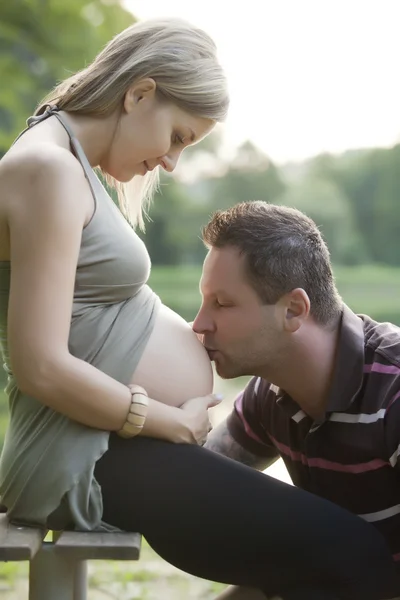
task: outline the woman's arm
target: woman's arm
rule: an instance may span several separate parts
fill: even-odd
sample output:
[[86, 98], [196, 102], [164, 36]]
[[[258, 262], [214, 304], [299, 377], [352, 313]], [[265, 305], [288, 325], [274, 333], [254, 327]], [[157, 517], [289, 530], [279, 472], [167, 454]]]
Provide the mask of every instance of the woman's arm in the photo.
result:
[[23, 156], [15, 155], [10, 166], [5, 189], [8, 198], [7, 211], [10, 241], [11, 279], [8, 318], [8, 339], [12, 371], [21, 390], [74, 420], [102, 429], [119, 429], [125, 421], [130, 402], [129, 389], [83, 361], [69, 354], [68, 344], [75, 277], [83, 227], [90, 217], [94, 209], [93, 199], [79, 163], [67, 150], [44, 144], [36, 150], [28, 149]]
[[[19, 388], [48, 406], [72, 419], [93, 427], [106, 430], [120, 430], [125, 422], [131, 402], [131, 393], [127, 387], [85, 362], [71, 355], [68, 346], [75, 277], [83, 227], [89, 220], [94, 209], [92, 196], [80, 165], [68, 151], [43, 144], [33, 152], [29, 149], [21, 161], [16, 154], [10, 161], [1, 192], [5, 194], [10, 235], [11, 279], [8, 319], [8, 338], [11, 366]], [[193, 424], [183, 411], [151, 400], [147, 428], [148, 435], [176, 441], [188, 441], [195, 438], [192, 434]]]

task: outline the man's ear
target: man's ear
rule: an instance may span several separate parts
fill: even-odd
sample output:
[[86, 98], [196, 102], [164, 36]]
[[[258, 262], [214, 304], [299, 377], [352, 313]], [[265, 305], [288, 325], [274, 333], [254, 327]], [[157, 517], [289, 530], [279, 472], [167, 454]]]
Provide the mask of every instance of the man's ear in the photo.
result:
[[131, 112], [138, 104], [144, 100], [153, 100], [155, 96], [157, 85], [153, 78], [147, 78], [136, 82], [130, 86], [125, 94], [124, 101], [124, 108], [127, 113]]
[[284, 296], [282, 300], [284, 303], [284, 329], [288, 332], [294, 333], [299, 330], [302, 325], [308, 317], [310, 312], [310, 300], [306, 292], [301, 288], [296, 288]]

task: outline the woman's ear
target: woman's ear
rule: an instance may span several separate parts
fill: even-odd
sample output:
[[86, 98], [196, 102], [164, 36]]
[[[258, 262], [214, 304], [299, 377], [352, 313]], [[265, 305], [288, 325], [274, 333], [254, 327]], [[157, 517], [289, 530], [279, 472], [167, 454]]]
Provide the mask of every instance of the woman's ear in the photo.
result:
[[285, 314], [284, 329], [289, 332], [293, 333], [299, 330], [301, 326], [309, 316], [310, 310], [310, 300], [306, 292], [301, 288], [296, 288], [284, 296], [285, 306]]
[[153, 100], [155, 96], [157, 86], [155, 81], [151, 78], [146, 78], [136, 82], [130, 86], [125, 94], [124, 101], [124, 110], [128, 113], [135, 109], [139, 103], [145, 100]]

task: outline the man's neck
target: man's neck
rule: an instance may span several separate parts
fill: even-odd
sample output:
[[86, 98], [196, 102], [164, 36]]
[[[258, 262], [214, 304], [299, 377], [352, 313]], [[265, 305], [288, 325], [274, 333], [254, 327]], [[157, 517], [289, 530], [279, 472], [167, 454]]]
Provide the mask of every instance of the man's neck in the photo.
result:
[[334, 328], [323, 328], [310, 321], [307, 325], [307, 330], [300, 333], [277, 367], [272, 376], [267, 377], [268, 381], [277, 385], [295, 401], [305, 413], [314, 419], [322, 418], [326, 411], [326, 407], [333, 376], [340, 328], [339, 324]]

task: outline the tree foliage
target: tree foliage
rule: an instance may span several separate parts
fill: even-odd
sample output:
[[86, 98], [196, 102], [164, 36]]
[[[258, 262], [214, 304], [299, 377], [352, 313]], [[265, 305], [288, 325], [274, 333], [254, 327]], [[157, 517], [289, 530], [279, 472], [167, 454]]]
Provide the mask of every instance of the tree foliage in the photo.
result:
[[117, 33], [135, 21], [132, 14], [123, 9], [118, 0], [14, 0], [0, 3], [0, 155], [7, 149], [16, 135], [24, 126], [26, 120], [42, 97], [59, 81], [87, 65], [101, 48]]
[[[237, 202], [257, 199], [296, 206], [314, 218], [328, 243], [334, 263], [357, 264], [369, 261], [396, 265], [400, 263], [399, 225], [400, 217], [400, 145], [390, 148], [347, 152], [340, 156], [322, 155], [304, 163], [280, 167], [249, 141], [238, 148], [232, 160], [224, 160], [222, 130], [217, 128], [213, 134], [186, 152], [182, 160], [182, 178], [163, 177], [160, 192], [155, 196], [145, 237], [153, 262], [157, 264], [194, 264], [202, 261], [204, 250], [200, 238], [200, 230], [214, 210], [230, 206]], [[59, 80], [84, 67], [113, 36], [134, 21], [134, 17], [121, 6], [120, 0], [14, 0], [0, 2], [0, 156], [10, 145], [39, 101]], [[196, 171], [201, 176], [194, 182], [187, 176]]]

